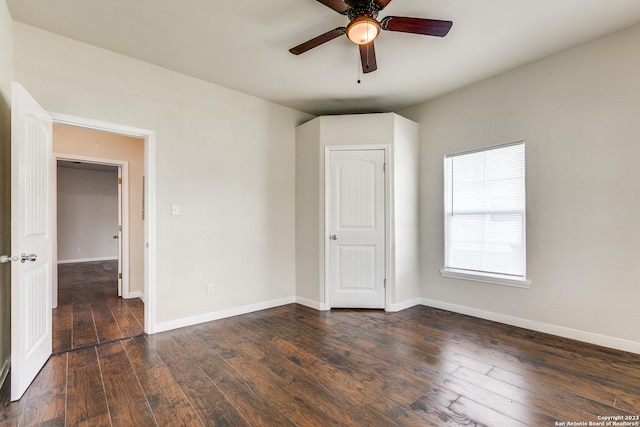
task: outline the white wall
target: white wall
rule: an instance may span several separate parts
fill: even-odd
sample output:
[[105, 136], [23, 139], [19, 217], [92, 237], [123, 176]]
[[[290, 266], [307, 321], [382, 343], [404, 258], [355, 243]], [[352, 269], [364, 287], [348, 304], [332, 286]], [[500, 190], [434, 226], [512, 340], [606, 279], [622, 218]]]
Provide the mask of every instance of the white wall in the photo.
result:
[[57, 166], [57, 209], [58, 263], [111, 259], [117, 259], [118, 253], [117, 240], [113, 239], [113, 235], [117, 235], [118, 219], [118, 175], [115, 166], [112, 171], [101, 171], [70, 168]]
[[320, 259], [324, 259], [324, 230], [320, 228], [320, 224], [324, 217], [320, 207], [321, 195], [324, 195], [324, 182], [320, 180], [320, 159], [324, 157], [318, 142], [320, 127], [320, 120], [316, 119], [296, 127], [296, 177], [295, 182], [296, 202], [296, 296], [300, 302], [316, 308], [320, 308], [320, 304], [324, 304], [324, 271]]
[[[640, 54], [640, 25], [632, 28], [465, 88], [401, 112], [420, 123], [420, 184], [422, 295], [426, 303], [627, 349], [640, 352], [640, 270], [637, 266], [640, 253], [640, 119]], [[527, 173], [527, 277], [533, 282], [529, 290], [441, 277], [438, 270], [443, 267], [443, 156], [448, 153], [526, 139]]]
[[[156, 131], [157, 217], [157, 319], [160, 329], [178, 326], [215, 317], [217, 313], [227, 313], [244, 308], [292, 301], [295, 290], [294, 190], [295, 126], [311, 117], [305, 114], [262, 100], [14, 22], [14, 75], [47, 110], [133, 126]], [[171, 216], [171, 204], [180, 204], [181, 216]], [[207, 283], [215, 284], [215, 295], [204, 295]]]
[[393, 250], [395, 285], [394, 300], [398, 310], [415, 304], [420, 295], [419, 246], [419, 193], [418, 189], [419, 179], [419, 124], [394, 114], [393, 174], [394, 196], [393, 204], [394, 238]]
[[[11, 161], [10, 148], [10, 108], [12, 73], [12, 22], [5, 0], [0, 0], [0, 255], [8, 255], [11, 251], [10, 228], [10, 165]], [[8, 372], [10, 355], [10, 264], [0, 264], [0, 387]]]

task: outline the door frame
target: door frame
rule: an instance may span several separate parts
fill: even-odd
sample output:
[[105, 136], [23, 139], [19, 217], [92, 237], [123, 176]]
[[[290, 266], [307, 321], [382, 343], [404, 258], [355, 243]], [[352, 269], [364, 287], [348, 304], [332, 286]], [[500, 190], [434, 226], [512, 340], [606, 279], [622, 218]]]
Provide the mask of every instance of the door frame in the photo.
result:
[[57, 163], [59, 160], [66, 161], [79, 161], [85, 163], [101, 165], [112, 166], [119, 168], [122, 174], [122, 184], [119, 203], [122, 208], [121, 235], [122, 239], [118, 243], [122, 248], [122, 255], [120, 260], [122, 267], [122, 297], [127, 298], [138, 297], [141, 295], [131, 295], [129, 288], [129, 189], [129, 161], [90, 157], [71, 154], [54, 153], [53, 154], [52, 199], [52, 214], [53, 218], [52, 235], [52, 267], [53, 271], [52, 286], [53, 309], [57, 307], [58, 295], [58, 258], [57, 247], [58, 237], [57, 214], [58, 197], [57, 190]]
[[143, 289], [144, 311], [144, 332], [151, 335], [157, 331], [156, 320], [156, 161], [156, 132], [151, 130], [64, 114], [49, 112], [54, 124], [60, 124], [144, 139], [144, 186], [143, 190], [144, 200], [143, 208], [144, 212], [144, 285]]
[[324, 159], [324, 231], [322, 234], [322, 244], [324, 248], [324, 299], [326, 310], [331, 310], [331, 281], [330, 272], [331, 262], [329, 238], [330, 230], [330, 207], [331, 151], [340, 151], [384, 150], [385, 174], [384, 175], [385, 195], [384, 205], [385, 219], [384, 223], [385, 229], [385, 276], [386, 280], [385, 295], [385, 311], [390, 311], [391, 307], [391, 290], [394, 284], [391, 259], [392, 241], [393, 237], [391, 233], [392, 229], [391, 224], [392, 217], [391, 202], [393, 199], [392, 189], [391, 146], [390, 144], [376, 144], [372, 145], [337, 145], [325, 146]]

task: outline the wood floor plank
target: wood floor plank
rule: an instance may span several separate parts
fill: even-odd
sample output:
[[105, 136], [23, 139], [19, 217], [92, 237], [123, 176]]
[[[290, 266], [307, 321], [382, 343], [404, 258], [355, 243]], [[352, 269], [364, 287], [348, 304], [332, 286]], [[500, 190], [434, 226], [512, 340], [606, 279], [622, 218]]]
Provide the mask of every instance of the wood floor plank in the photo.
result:
[[[355, 366], [349, 367], [348, 377], [360, 375], [367, 384], [372, 386], [376, 390], [384, 389], [386, 398], [373, 398], [374, 403], [381, 413], [385, 413], [396, 421], [401, 422], [397, 417], [399, 413], [405, 415], [402, 420], [410, 424], [409, 420], [415, 416], [420, 418], [420, 422], [435, 425], [479, 425], [476, 421], [455, 413], [446, 407], [451, 401], [443, 405], [436, 401], [430, 401], [428, 408], [424, 405], [419, 406], [415, 404], [418, 396], [423, 393], [429, 394], [433, 390], [426, 381], [421, 384], [407, 384], [406, 375], [400, 371], [405, 364], [400, 357], [393, 363], [383, 362], [388, 358], [388, 354], [382, 354], [379, 360], [369, 358], [365, 353], [371, 351], [376, 352], [375, 348], [368, 345], [361, 346], [364, 353], [355, 353], [353, 343], [360, 340], [356, 337], [349, 343], [351, 355], [356, 360], [360, 359], [363, 366], [359, 368]], [[290, 332], [294, 334], [288, 338], [296, 344], [307, 346], [314, 354], [323, 355], [324, 349], [320, 347], [314, 347], [316, 341], [316, 332], [322, 334], [330, 331], [322, 327], [307, 324], [314, 332], [305, 329], [306, 334], [310, 334], [306, 341], [298, 336], [290, 329], [279, 329], [275, 324], [269, 324], [265, 327], [285, 336]], [[336, 363], [335, 367], [340, 371], [345, 367], [344, 363], [329, 350], [327, 356], [329, 361]], [[352, 326], [337, 322], [333, 322], [332, 330], [341, 330], [346, 327], [350, 330]], [[384, 377], [388, 380], [376, 385], [380, 377], [376, 372], [385, 372]], [[415, 370], [415, 362], [410, 356], [405, 366], [410, 366]], [[293, 328], [292, 317], [288, 315], [285, 323], [289, 323]], [[328, 342], [326, 335], [322, 342], [327, 346]], [[361, 400], [369, 402], [373, 400], [370, 397]], [[371, 365], [375, 365], [374, 370], [367, 370]], [[340, 347], [340, 339], [335, 343]], [[300, 320], [299, 316], [295, 318], [296, 322]], [[336, 374], [326, 377], [333, 378]], [[302, 331], [299, 326], [297, 332]], [[432, 376], [434, 371], [430, 371]]]
[[[271, 396], [273, 402], [284, 415], [297, 425], [321, 426], [327, 424], [337, 425], [340, 421], [338, 412], [327, 413], [324, 406], [325, 402], [320, 399], [310, 402], [309, 395], [297, 385], [292, 389], [290, 384], [284, 381], [255, 359], [248, 355], [233, 357], [229, 362], [237, 371], [245, 372], [247, 379], [258, 392], [266, 396]], [[346, 426], [351, 424], [347, 419], [341, 423]], [[283, 389], [288, 391], [283, 393]]]
[[[284, 340], [243, 324], [239, 323], [224, 328], [231, 332], [231, 336], [241, 337], [244, 345], [250, 340], [254, 346], [261, 346], [261, 352], [265, 354], [259, 361], [286, 382], [283, 389], [289, 390], [294, 388], [298, 391], [305, 391], [304, 396], [312, 396], [316, 406], [322, 406], [318, 401], [319, 396], [324, 398], [325, 413], [326, 421], [330, 423], [333, 415], [338, 414], [343, 417], [342, 424], [390, 425], [400, 422], [404, 425], [423, 425], [428, 420], [443, 425], [448, 425], [440, 414], [436, 417], [430, 417], [423, 413], [417, 413], [410, 409], [410, 405], [399, 402], [389, 397], [381, 396], [374, 387], [369, 387], [370, 375], [360, 378], [346, 374], [312, 354]], [[260, 372], [262, 367], [246, 358], [231, 358], [228, 363], [235, 364], [241, 361], [249, 365], [237, 368], [243, 372]], [[209, 338], [201, 332], [196, 332], [209, 344], [215, 342], [218, 334], [215, 330]], [[368, 402], [365, 413], [360, 412], [361, 402]], [[319, 385], [316, 378], [325, 378]], [[296, 395], [293, 400], [301, 400]], [[448, 412], [444, 407], [441, 412]], [[267, 376], [263, 373], [258, 376]]]
[[[510, 396], [502, 388], [507, 386], [502, 383], [494, 383], [497, 389], [489, 389], [478, 386], [472, 382], [461, 380], [457, 377], [454, 379], [445, 379], [444, 384], [447, 388], [479, 404], [490, 408], [518, 421], [528, 425], [536, 426], [553, 425], [557, 419], [547, 413], [541, 412], [534, 407], [530, 405], [530, 401], [531, 395], [525, 394]], [[466, 371], [470, 374], [467, 378], [477, 378], [470, 369]], [[501, 391], [508, 396], [501, 395], [500, 391]]]
[[109, 414], [100, 367], [98, 361], [96, 349], [94, 347], [68, 353], [69, 357], [68, 366], [67, 400], [66, 405], [67, 417], [67, 425], [82, 425], [109, 426], [110, 422]]
[[143, 336], [123, 342], [123, 345], [153, 412], [159, 426], [191, 426], [204, 425], [182, 391], [171, 376], [168, 370], [159, 357], [150, 347], [147, 341]]
[[[571, 374], [564, 371], [544, 364], [529, 352], [525, 352], [521, 354], [504, 351], [496, 347], [473, 343], [454, 336], [452, 344], [460, 351], [471, 355], [475, 358], [482, 358], [500, 368], [514, 372], [521, 372], [527, 377], [533, 377], [550, 384], [563, 384], [563, 389], [568, 390], [586, 398], [604, 403], [613, 402], [618, 394], [618, 390], [613, 390], [604, 384], [580, 374]], [[582, 364], [584, 372], [588, 372], [590, 366]]]
[[109, 306], [105, 303], [92, 303], [91, 308], [96, 328], [97, 336], [99, 342], [103, 342], [110, 341], [121, 338], [125, 336], [120, 329], [116, 320]]
[[72, 335], [73, 313], [73, 309], [71, 305], [62, 305], [52, 310], [52, 321], [53, 325], [57, 325], [52, 329], [52, 349], [53, 353], [56, 353], [67, 350], [72, 348]]
[[[302, 329], [305, 333], [301, 335], [288, 328], [282, 328], [276, 322], [262, 320], [265, 328], [292, 342], [297, 346], [302, 347], [319, 356], [326, 362], [353, 377], [360, 377], [370, 386], [377, 390], [385, 390], [385, 395], [392, 399], [391, 403], [395, 403], [407, 408], [429, 389], [430, 379], [407, 381], [408, 375], [402, 372], [410, 366], [415, 369], [413, 362], [403, 362], [401, 356], [389, 361], [389, 355], [385, 354], [378, 358], [365, 352], [356, 352], [352, 343], [348, 346], [338, 340], [334, 341], [325, 336], [321, 341], [312, 331]], [[463, 418], [458, 415], [452, 416], [451, 411], [444, 407], [437, 406], [431, 413], [424, 412], [430, 416], [436, 415], [440, 424], [456, 418]], [[288, 323], [290, 319], [282, 319], [283, 323]], [[428, 368], [420, 367], [432, 373]], [[408, 376], [415, 375], [415, 370]], [[384, 372], [384, 376], [379, 375], [379, 372]], [[361, 362], [353, 364], [352, 360]], [[472, 426], [474, 421], [468, 420]]]
[[143, 327], [122, 299], [118, 299], [116, 300], [109, 300], [107, 303], [112, 312], [123, 335], [123, 336], [132, 337], [142, 334], [144, 331]]
[[[445, 370], [440, 369], [444, 366], [438, 362], [431, 364], [434, 360], [430, 357], [426, 357], [419, 351], [412, 351], [408, 353], [400, 350], [395, 357], [391, 357], [389, 346], [379, 344], [373, 347], [365, 343], [374, 334], [366, 334], [356, 331], [361, 336], [344, 333], [344, 331], [353, 332], [353, 327], [344, 324], [335, 326], [336, 334], [329, 336], [316, 330], [300, 326], [293, 334], [291, 329], [296, 322], [290, 318], [281, 318], [275, 323], [268, 321], [264, 323], [284, 338], [292, 341], [324, 356], [326, 360], [343, 370], [358, 372], [370, 377], [376, 377], [376, 372], [384, 371], [386, 373], [384, 387], [399, 394], [407, 393], [407, 387], [412, 384], [406, 384], [406, 377], [402, 371], [418, 369], [432, 375], [436, 372], [445, 373], [452, 369], [457, 369], [457, 365], [453, 367], [445, 363]], [[414, 392], [418, 393], [415, 398], [420, 397], [419, 389], [414, 384]], [[358, 360], [362, 363], [354, 363]], [[422, 362], [416, 365], [416, 361]]]
[[[614, 407], [601, 402], [592, 400], [579, 395], [580, 389], [571, 391], [566, 388], [558, 388], [556, 384], [540, 380], [532, 382], [530, 377], [522, 375], [499, 368], [494, 368], [487, 376], [517, 388], [530, 391], [537, 395], [536, 401], [540, 401], [540, 407], [544, 407], [554, 413], [558, 413], [562, 412], [573, 417], [587, 421], [596, 421], [597, 416], [606, 413], [613, 415], [623, 415], [631, 413], [630, 409], [623, 406]], [[635, 405], [632, 408], [640, 409], [640, 405]]]
[[[523, 413], [527, 413], [529, 418], [535, 418], [535, 422], [554, 422], [544, 414], [537, 413], [532, 410], [528, 410], [520, 404], [508, 404], [508, 400], [497, 395], [493, 395], [468, 384], [461, 385], [461, 383], [453, 380], [445, 376], [438, 379], [438, 383], [448, 388], [455, 387], [453, 390], [459, 394], [468, 393], [471, 389], [474, 393], [473, 398], [479, 399], [482, 402], [488, 399], [492, 404], [499, 405], [500, 409], [505, 411], [510, 415], [518, 417]], [[386, 374], [387, 379], [396, 379], [396, 382], [388, 382], [385, 387], [390, 393], [394, 393], [394, 387], [397, 387], [395, 393], [400, 396], [410, 390], [411, 388], [397, 389], [399, 383], [411, 373], [404, 371], [403, 365], [411, 365], [411, 359], [404, 360], [404, 355], [394, 359], [389, 366], [385, 366], [374, 360], [364, 362], [368, 365], [379, 365], [378, 370], [384, 370]], [[348, 336], [353, 336], [359, 333], [350, 325], [342, 324], [334, 326], [334, 328], [350, 332]], [[385, 360], [389, 349], [379, 348], [370, 351], [372, 355], [378, 355], [381, 360]], [[304, 333], [310, 338], [315, 340], [320, 338], [319, 330], [313, 329], [304, 329]], [[280, 320], [281, 323], [287, 324], [293, 327], [292, 319], [290, 318]], [[386, 344], [386, 341], [377, 340], [379, 344]], [[352, 347], [357, 347], [358, 345], [352, 341]], [[366, 357], [361, 354], [357, 357], [362, 357], [365, 361]], [[325, 336], [324, 340], [326, 345], [328, 340]]]
[[128, 299], [124, 300], [124, 301], [129, 309], [135, 317], [139, 324], [144, 327], [144, 303], [138, 298]]
[[383, 418], [370, 409], [364, 412], [352, 398], [351, 394], [334, 381], [318, 382], [312, 372], [306, 372], [290, 361], [274, 355], [268, 355], [259, 362], [246, 354], [228, 359], [229, 364], [235, 367], [238, 372], [245, 372], [252, 384], [258, 384], [266, 389], [266, 395], [272, 395], [279, 387], [280, 391], [278, 405], [297, 425], [323, 425], [327, 423], [334, 425], [356, 426], [363, 423], [369, 425], [384, 424], [388, 425], [392, 424], [391, 420]]
[[614, 401], [614, 406], [632, 414], [636, 415], [640, 415], [640, 396], [632, 396], [623, 395], [615, 397], [617, 398]]
[[24, 426], [36, 425], [65, 426], [65, 409], [67, 374], [67, 354], [62, 354], [53, 356], [47, 361], [42, 369], [33, 382], [22, 397], [26, 402], [19, 420], [19, 425]]
[[11, 380], [10, 375], [5, 379], [4, 383], [0, 389], [0, 425], [4, 424], [9, 425], [17, 425], [20, 415], [21, 415], [26, 403], [26, 399], [19, 400], [14, 402], [10, 402], [10, 384]]
[[[178, 330], [173, 336], [177, 343], [187, 351], [200, 368], [223, 393], [244, 418], [253, 426], [267, 426], [271, 425], [286, 426], [294, 426], [294, 423], [278, 410], [279, 409], [270, 403], [271, 399], [261, 395], [251, 383], [240, 373], [229, 365], [220, 353], [205, 344], [195, 335]], [[243, 354], [239, 350], [238, 355]]]
[[555, 423], [549, 424], [526, 424], [509, 417], [498, 411], [483, 405], [465, 397], [463, 395], [451, 405], [451, 409], [460, 414], [475, 419], [488, 426], [501, 426], [518, 427], [556, 425]]
[[73, 322], [72, 331], [73, 329], [72, 344], [73, 348], [78, 348], [98, 343], [98, 339], [90, 304], [78, 304], [73, 306]]
[[[449, 351], [445, 349], [447, 341], [433, 335], [436, 329], [421, 326], [417, 321], [405, 322], [390, 322], [386, 313], [382, 312], [377, 313], [371, 310], [355, 311], [344, 310], [344, 317], [356, 319], [352, 322], [345, 322], [341, 325], [335, 325], [350, 334], [360, 334], [364, 331], [371, 333], [367, 340], [374, 340], [380, 345], [392, 345], [395, 349], [407, 352], [418, 352], [423, 353], [415, 356], [421, 360], [432, 363], [436, 360], [440, 368], [448, 372], [452, 372], [460, 366], [463, 366], [481, 373], [486, 373], [492, 369], [493, 365], [484, 362], [455, 352]], [[308, 326], [313, 327], [313, 313], [303, 313], [295, 318]], [[374, 321], [370, 322], [356, 321], [360, 315]], [[443, 360], [451, 362], [450, 366], [443, 366]], [[451, 338], [451, 334], [445, 334], [447, 339]], [[432, 354], [438, 354], [437, 358], [433, 357]], [[305, 315], [310, 316], [309, 321]], [[401, 348], [402, 344], [406, 347]]]
[[111, 421], [115, 425], [148, 426], [153, 426], [157, 425], [144, 393], [121, 343], [115, 342], [96, 347], [99, 359]]
[[[448, 405], [444, 407], [437, 402], [442, 401], [440, 396], [433, 400], [429, 394], [422, 397], [417, 400], [410, 405], [412, 411], [422, 417], [424, 425], [430, 425], [446, 427], [466, 426], [467, 427], [479, 427], [490, 426], [481, 423], [478, 421], [470, 418], [470, 414], [456, 412], [451, 409], [451, 405], [460, 397], [458, 396]], [[446, 394], [451, 393], [446, 390]]]
[[[624, 366], [613, 364], [606, 366], [592, 363], [592, 356], [582, 354], [578, 349], [584, 347], [582, 343], [575, 342], [576, 347], [573, 351], [562, 349], [557, 349], [547, 345], [541, 347], [528, 339], [529, 335], [519, 329], [520, 333], [514, 334], [501, 334], [498, 338], [494, 330], [493, 337], [481, 335], [474, 340], [482, 345], [488, 345], [500, 347], [504, 353], [515, 355], [520, 354], [525, 350], [535, 350], [535, 357], [530, 359], [530, 363], [538, 366], [542, 365], [547, 369], [573, 376], [578, 375], [584, 378], [592, 379], [602, 386], [601, 390], [613, 393], [619, 390], [635, 393], [640, 393], [640, 377], [637, 373], [631, 372]], [[636, 378], [635, 382], [628, 383], [620, 382], [620, 378]], [[584, 372], [583, 366], [591, 366], [588, 372]]]
[[189, 362], [185, 364], [185, 351], [172, 337], [168, 332], [149, 337], [149, 343], [159, 356], [196, 411], [203, 423], [208, 426], [250, 426], [251, 424], [244, 419], [232, 404], [204, 372], [195, 364], [191, 360], [189, 355]]

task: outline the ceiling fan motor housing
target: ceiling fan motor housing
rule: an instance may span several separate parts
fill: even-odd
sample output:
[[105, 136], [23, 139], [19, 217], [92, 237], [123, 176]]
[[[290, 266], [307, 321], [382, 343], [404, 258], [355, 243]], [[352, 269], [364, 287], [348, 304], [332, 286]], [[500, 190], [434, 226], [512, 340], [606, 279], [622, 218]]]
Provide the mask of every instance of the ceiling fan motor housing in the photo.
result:
[[358, 17], [363, 16], [367, 16], [376, 19], [381, 8], [372, 1], [374, 0], [347, 0], [344, 2], [350, 6], [346, 13], [350, 21], [351, 21]]

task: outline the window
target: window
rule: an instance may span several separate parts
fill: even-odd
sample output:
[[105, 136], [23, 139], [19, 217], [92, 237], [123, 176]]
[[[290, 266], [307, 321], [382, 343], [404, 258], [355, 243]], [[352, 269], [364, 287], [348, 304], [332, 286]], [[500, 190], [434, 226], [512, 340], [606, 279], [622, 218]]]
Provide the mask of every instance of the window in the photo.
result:
[[443, 276], [463, 278], [519, 286], [528, 286], [525, 276], [526, 259], [525, 170], [525, 146], [523, 142], [468, 152], [448, 155], [445, 158], [445, 265], [442, 271]]

